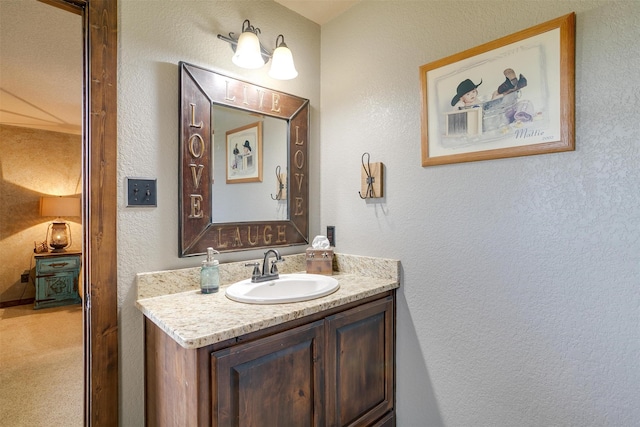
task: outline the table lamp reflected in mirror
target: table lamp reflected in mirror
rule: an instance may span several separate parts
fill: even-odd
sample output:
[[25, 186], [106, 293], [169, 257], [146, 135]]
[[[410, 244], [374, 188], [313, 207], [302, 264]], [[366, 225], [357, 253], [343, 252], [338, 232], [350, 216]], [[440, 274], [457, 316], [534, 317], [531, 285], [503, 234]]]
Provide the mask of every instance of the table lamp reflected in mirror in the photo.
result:
[[53, 253], [62, 252], [72, 244], [70, 225], [61, 217], [79, 217], [81, 214], [81, 199], [78, 197], [63, 197], [41, 197], [40, 202], [40, 212], [41, 216], [52, 216], [57, 218], [48, 226], [46, 240], [51, 248]]

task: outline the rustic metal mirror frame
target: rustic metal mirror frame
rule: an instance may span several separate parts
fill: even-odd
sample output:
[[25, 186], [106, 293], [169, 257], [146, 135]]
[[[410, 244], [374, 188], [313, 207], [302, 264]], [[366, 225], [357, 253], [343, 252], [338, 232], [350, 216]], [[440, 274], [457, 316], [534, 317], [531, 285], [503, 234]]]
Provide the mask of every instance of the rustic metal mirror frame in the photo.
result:
[[[179, 169], [179, 256], [184, 257], [205, 254], [207, 247], [212, 247], [220, 252], [225, 252], [295, 245], [308, 243], [308, 150], [309, 128], [309, 100], [239, 80], [184, 62], [180, 62], [180, 105], [179, 110], [180, 138]], [[214, 223], [212, 197], [213, 173], [213, 123], [212, 108], [214, 104], [283, 119], [288, 122], [288, 220]]]

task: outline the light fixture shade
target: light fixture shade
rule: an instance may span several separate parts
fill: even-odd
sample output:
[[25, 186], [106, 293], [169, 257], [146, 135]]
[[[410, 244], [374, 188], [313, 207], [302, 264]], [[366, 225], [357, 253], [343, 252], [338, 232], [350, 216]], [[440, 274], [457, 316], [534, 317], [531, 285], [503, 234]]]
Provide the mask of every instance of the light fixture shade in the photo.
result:
[[250, 69], [256, 69], [264, 66], [265, 62], [261, 53], [260, 43], [257, 35], [250, 31], [243, 31], [238, 40], [238, 41], [235, 53], [232, 58], [233, 63], [240, 67]]
[[81, 215], [81, 203], [79, 197], [41, 197], [40, 202], [40, 216], [67, 217], [76, 217]]
[[[292, 54], [290, 50], [284, 42], [284, 37], [280, 34], [276, 42], [277, 46], [272, 56], [272, 62], [269, 74], [270, 77], [281, 80], [288, 80], [297, 77], [298, 73], [295, 67]], [[278, 44], [279, 37], [282, 37], [282, 42]]]

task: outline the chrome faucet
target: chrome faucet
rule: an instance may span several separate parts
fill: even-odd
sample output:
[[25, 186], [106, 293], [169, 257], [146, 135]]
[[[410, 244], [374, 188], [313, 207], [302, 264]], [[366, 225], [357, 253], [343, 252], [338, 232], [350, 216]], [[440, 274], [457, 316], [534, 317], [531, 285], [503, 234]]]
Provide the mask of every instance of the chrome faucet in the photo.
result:
[[[251, 280], [251, 282], [256, 283], [272, 280], [279, 279], [279, 273], [276, 264], [285, 260], [286, 259], [282, 258], [278, 251], [274, 249], [268, 249], [264, 254], [262, 266], [262, 270], [260, 270], [260, 263], [258, 262], [245, 264], [245, 266], [252, 266], [253, 270]], [[271, 265], [268, 272], [267, 269], [268, 261], [270, 254], [275, 254], [275, 259], [271, 261]]]

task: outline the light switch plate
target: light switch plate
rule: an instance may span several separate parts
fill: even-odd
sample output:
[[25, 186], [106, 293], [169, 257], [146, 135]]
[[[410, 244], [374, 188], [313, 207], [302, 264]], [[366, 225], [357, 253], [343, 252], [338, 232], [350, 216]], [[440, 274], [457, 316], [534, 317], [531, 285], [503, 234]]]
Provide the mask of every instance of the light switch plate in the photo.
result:
[[335, 226], [328, 226], [326, 227], [327, 231], [327, 235], [326, 236], [329, 241], [329, 243], [331, 247], [335, 247]]
[[139, 178], [127, 178], [127, 207], [137, 206], [150, 207], [157, 207], [157, 179]]

